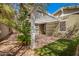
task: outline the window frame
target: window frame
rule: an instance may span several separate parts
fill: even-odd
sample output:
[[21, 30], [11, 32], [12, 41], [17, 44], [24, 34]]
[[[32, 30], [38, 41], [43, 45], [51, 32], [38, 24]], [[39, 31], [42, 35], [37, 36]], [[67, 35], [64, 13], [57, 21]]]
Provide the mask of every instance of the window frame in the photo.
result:
[[[66, 20], [62, 20], [60, 21], [59, 22], [59, 32], [66, 32], [67, 30], [67, 24], [66, 26], [67, 22]], [[60, 24], [61, 22], [65, 22], [65, 27], [66, 27], [65, 31], [60, 29]]]

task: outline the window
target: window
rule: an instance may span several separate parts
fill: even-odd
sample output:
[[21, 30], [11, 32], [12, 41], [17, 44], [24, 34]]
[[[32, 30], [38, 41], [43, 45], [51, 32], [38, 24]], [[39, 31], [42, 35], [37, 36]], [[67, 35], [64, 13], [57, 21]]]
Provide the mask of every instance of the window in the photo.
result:
[[46, 34], [46, 24], [40, 24], [39, 27], [41, 34]]
[[60, 24], [60, 31], [66, 31], [66, 22], [65, 21], [61, 21]]

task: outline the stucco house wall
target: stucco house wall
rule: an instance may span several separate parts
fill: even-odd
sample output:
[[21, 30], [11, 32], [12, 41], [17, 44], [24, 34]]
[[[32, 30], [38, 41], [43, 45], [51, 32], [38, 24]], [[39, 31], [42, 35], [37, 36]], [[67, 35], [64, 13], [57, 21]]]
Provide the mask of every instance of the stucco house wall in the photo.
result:
[[59, 33], [64, 34], [68, 32], [68, 30], [72, 30], [75, 24], [76, 26], [77, 24], [78, 29], [79, 27], [79, 14], [72, 14], [74, 15], [69, 15], [69, 16], [66, 20], [65, 18], [66, 26], [66, 31], [60, 31], [60, 26], [58, 21], [57, 26], [55, 22], [49, 23], [46, 24], [46, 34], [49, 35]]
[[46, 26], [46, 35], [52, 35], [56, 32], [58, 31], [58, 22], [50, 22], [52, 23], [47, 23]]
[[[53, 35], [57, 33], [59, 33], [64, 34], [68, 32], [68, 30], [72, 30], [75, 24], [77, 24], [77, 26], [79, 26], [79, 14], [72, 14], [74, 15], [69, 15], [69, 16], [66, 20], [65, 18], [66, 26], [66, 31], [60, 31], [60, 26], [59, 22], [54, 22], [46, 23], [46, 29], [45, 32], [46, 30], [46, 35]], [[78, 27], [78, 28], [79, 28], [79, 27]]]
[[67, 20], [66, 24], [68, 29], [72, 29], [73, 28], [75, 24], [79, 25], [79, 14], [73, 14], [75, 15], [70, 15], [68, 19]]

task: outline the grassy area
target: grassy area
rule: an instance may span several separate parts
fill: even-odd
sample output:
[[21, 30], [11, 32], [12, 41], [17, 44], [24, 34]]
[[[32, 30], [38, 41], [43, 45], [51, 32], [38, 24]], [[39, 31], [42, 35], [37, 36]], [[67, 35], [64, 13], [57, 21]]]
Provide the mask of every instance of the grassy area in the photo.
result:
[[37, 55], [44, 56], [71, 56], [75, 55], [76, 47], [79, 43], [79, 37], [75, 37], [77, 38], [73, 38], [72, 40], [64, 39], [60, 39], [55, 42], [53, 42], [49, 44], [44, 46], [44, 47], [37, 49], [35, 49]]

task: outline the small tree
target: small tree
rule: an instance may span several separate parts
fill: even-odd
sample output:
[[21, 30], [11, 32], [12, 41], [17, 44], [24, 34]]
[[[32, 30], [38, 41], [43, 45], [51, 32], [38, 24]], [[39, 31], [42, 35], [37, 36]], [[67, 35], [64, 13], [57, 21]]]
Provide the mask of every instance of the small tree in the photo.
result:
[[27, 16], [28, 13], [26, 9], [26, 11], [22, 10], [21, 9], [21, 13], [18, 19], [17, 28], [17, 30], [22, 34], [18, 35], [18, 39], [21, 43], [25, 45], [29, 45], [31, 41], [30, 28], [30, 23], [28, 19], [28, 14]]

